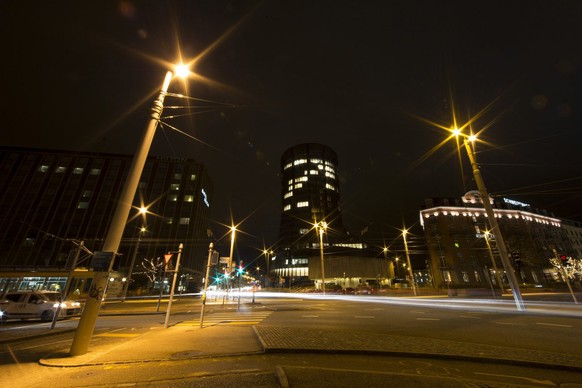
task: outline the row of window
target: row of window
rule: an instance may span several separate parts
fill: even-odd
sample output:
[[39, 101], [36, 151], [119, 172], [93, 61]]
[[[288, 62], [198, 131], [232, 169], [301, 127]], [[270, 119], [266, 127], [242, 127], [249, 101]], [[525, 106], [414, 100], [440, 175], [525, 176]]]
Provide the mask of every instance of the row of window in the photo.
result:
[[[76, 167], [72, 169], [72, 174], [79, 175], [83, 173], [85, 169], [81, 167]], [[68, 170], [66, 166], [57, 166], [55, 169], [55, 173], [64, 173]], [[49, 165], [40, 165], [37, 171], [44, 173], [49, 172]], [[99, 175], [102, 169], [97, 168], [93, 168], [89, 170], [89, 175]], [[181, 180], [183, 175], [179, 173], [174, 173], [174, 180]], [[196, 174], [191, 174], [189, 178], [191, 182], [196, 179]], [[171, 189], [179, 189], [179, 185], [175, 184], [171, 185], [177, 187]]]
[[[313, 158], [309, 160], [310, 163], [318, 165], [318, 168], [322, 169], [324, 163], [326, 171], [333, 171], [333, 163], [328, 161], [324, 161], [321, 159], [317, 159]], [[283, 169], [286, 170], [292, 167], [292, 166], [296, 166], [308, 163], [308, 159], [302, 158], [301, 159], [297, 159], [292, 162], [287, 163], [284, 167]]]

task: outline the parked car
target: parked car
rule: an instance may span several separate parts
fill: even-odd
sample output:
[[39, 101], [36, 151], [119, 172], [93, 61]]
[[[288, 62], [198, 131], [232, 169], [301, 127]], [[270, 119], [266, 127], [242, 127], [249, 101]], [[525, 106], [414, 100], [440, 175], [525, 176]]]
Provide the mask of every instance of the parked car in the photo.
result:
[[68, 300], [61, 302], [61, 293], [52, 291], [13, 291], [7, 293], [0, 301], [0, 317], [2, 320], [7, 319], [30, 319], [35, 318], [44, 321], [51, 321], [60, 305], [59, 315], [58, 319], [69, 317], [80, 314], [81, 310], [81, 305], [79, 301]]
[[359, 285], [356, 287], [355, 294], [364, 295], [370, 295], [376, 292], [375, 291], [373, 288], [372, 288], [366, 285]]

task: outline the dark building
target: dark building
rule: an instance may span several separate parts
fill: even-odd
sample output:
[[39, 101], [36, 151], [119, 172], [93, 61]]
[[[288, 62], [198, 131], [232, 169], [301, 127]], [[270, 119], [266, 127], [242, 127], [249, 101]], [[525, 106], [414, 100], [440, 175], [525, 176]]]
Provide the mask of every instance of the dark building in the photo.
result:
[[[279, 240], [271, 269], [279, 282], [290, 286], [297, 284], [315, 282], [320, 284], [322, 277], [321, 255], [324, 255], [326, 283], [334, 283], [343, 287], [352, 287], [367, 281], [379, 282], [388, 278], [388, 262], [382, 257], [378, 257], [378, 253], [368, 251], [365, 244], [351, 235], [343, 226], [340, 202], [340, 191], [338, 175], [338, 159], [336, 153], [325, 145], [309, 143], [296, 145], [285, 151], [281, 158], [281, 184], [282, 208]], [[320, 244], [320, 237], [314, 225], [320, 222], [325, 222], [327, 226], [323, 235], [323, 244]]]
[[[430, 272], [436, 286], [452, 285], [489, 287], [489, 284], [498, 284], [495, 268], [505, 275], [499, 254], [478, 192], [468, 192], [461, 198], [431, 198], [426, 200], [423, 208], [420, 212], [420, 220], [423, 227], [430, 256]], [[532, 208], [530, 205], [507, 198], [495, 198], [493, 205], [495, 215], [505, 242], [516, 277], [521, 284], [538, 285], [548, 285], [561, 279], [556, 269], [551, 265], [549, 260], [557, 255], [574, 255], [572, 245], [562, 225], [562, 221], [546, 211]]]
[[[13, 148], [0, 148], [0, 265], [3, 270], [16, 269], [64, 269], [69, 265], [71, 254], [75, 246], [71, 240], [82, 241], [91, 252], [100, 251], [109, 227], [115, 207], [133, 158], [128, 155], [123, 155]], [[186, 271], [201, 272], [205, 265], [209, 241], [208, 216], [212, 195], [212, 185], [204, 166], [191, 159], [164, 157], [148, 157], [119, 249], [121, 255], [117, 265], [124, 274], [139, 239], [136, 267], [144, 259], [162, 258], [169, 251], [176, 251], [180, 243], [184, 244], [181, 267]], [[81, 268], [89, 265], [87, 261], [78, 263]], [[141, 207], [147, 208], [146, 215], [139, 212]]]

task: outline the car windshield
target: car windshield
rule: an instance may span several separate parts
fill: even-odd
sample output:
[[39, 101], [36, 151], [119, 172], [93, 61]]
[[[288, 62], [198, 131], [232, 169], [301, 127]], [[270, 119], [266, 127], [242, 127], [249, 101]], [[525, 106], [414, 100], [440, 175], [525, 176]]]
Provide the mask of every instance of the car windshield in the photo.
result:
[[61, 297], [61, 295], [60, 293], [52, 292], [50, 293], [42, 293], [49, 299], [47, 300], [54, 301], [60, 301]]

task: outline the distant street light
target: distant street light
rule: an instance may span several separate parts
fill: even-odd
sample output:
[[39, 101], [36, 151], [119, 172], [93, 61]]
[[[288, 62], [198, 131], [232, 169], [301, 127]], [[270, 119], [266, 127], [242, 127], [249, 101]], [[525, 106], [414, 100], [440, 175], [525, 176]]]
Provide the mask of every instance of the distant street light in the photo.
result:
[[92, 285], [81, 316], [70, 350], [70, 356], [75, 356], [87, 353], [102, 301], [103, 291], [107, 284], [108, 275], [114, 263], [131, 207], [155, 132], [164, 107], [164, 100], [171, 81], [174, 75], [172, 71], [167, 71], [160, 92], [153, 104], [150, 118], [137, 149], [130, 168], [122, 191], [120, 195], [101, 252], [111, 253], [113, 257], [109, 265], [108, 271], [95, 272]]
[[404, 242], [405, 252], [407, 261], [407, 265], [410, 279], [414, 295], [416, 296], [417, 295], [417, 291], [414, 277], [410, 260], [409, 252], [408, 247], [407, 240], [406, 236], [408, 232], [406, 228], [402, 230], [402, 234]]
[[325, 287], [325, 277], [324, 254], [323, 239], [323, 235], [327, 228], [327, 224], [325, 221], [321, 221], [314, 224], [317, 234], [318, 232], [319, 238], [320, 257], [321, 263], [322, 286], [322, 294], [325, 295], [326, 288]]
[[502, 295], [504, 290], [502, 278], [496, 264], [496, 262], [491, 246], [489, 240], [491, 234], [490, 231], [486, 230], [485, 232], [484, 230], [484, 235], [489, 254], [491, 259], [496, 279], [501, 291]]
[[[146, 227], [141, 227], [138, 236], [137, 242], [133, 253], [128, 272], [126, 280], [124, 286], [123, 294], [122, 295], [121, 302], [124, 302], [126, 298], [133, 271], [135, 265], [135, 261], [138, 253], [139, 253], [139, 249], [141, 241], [142, 234], [146, 231]], [[144, 213], [140, 208], [140, 212], [143, 214], [147, 213], [147, 208]], [[141, 208], [144, 209], [146, 208]]]

